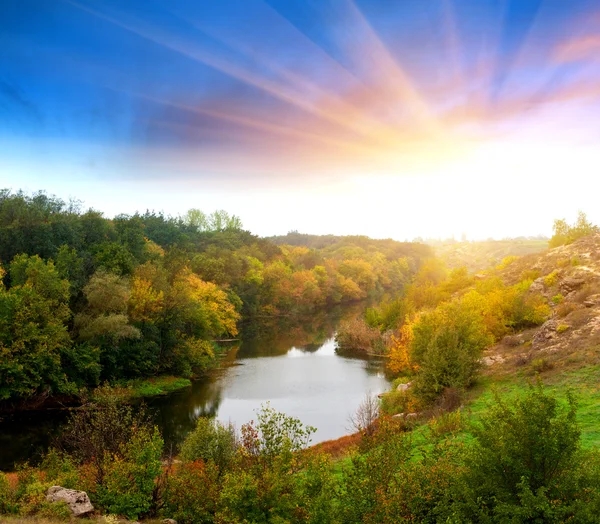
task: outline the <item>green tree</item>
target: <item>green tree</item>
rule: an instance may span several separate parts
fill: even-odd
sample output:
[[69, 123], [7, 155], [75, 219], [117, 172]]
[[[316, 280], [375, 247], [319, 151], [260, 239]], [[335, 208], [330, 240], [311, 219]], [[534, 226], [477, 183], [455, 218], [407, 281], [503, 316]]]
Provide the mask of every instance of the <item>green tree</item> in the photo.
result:
[[595, 225], [588, 221], [586, 214], [579, 210], [576, 222], [571, 226], [563, 219], [559, 219], [555, 220], [553, 228], [553, 235], [549, 242], [550, 248], [573, 243], [576, 240], [582, 237], [597, 233], [600, 229]]
[[52, 392], [69, 391], [69, 382], [62, 368], [61, 356], [65, 348], [69, 348], [70, 342], [66, 324], [70, 316], [68, 305], [69, 293], [69, 282], [60, 278], [51, 260], [46, 262], [37, 256], [18, 255], [10, 265], [12, 287], [8, 290], [0, 285], [0, 399], [27, 397], [46, 390]]

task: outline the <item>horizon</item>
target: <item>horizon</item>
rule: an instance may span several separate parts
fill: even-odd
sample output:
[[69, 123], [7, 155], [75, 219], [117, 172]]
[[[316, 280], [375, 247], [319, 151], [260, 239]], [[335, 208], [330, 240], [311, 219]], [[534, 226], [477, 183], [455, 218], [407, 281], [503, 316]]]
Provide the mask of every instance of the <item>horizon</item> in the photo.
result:
[[30, 192], [41, 190], [65, 200], [76, 198], [109, 217], [152, 209], [176, 217], [195, 207], [207, 212], [222, 208], [241, 217], [246, 229], [265, 238], [297, 230], [312, 234], [365, 235], [375, 238], [467, 238], [477, 240], [551, 235], [554, 219], [574, 220], [579, 209], [600, 224], [595, 198], [600, 190], [600, 130], [597, 125], [600, 109], [600, 7], [592, 0], [538, 0], [474, 3], [464, 0], [409, 1], [392, 5], [384, 0], [331, 0], [320, 2], [269, 0], [167, 3], [70, 1], [10, 0], [0, 6], [0, 32], [5, 51], [0, 60], [0, 110], [0, 186]]

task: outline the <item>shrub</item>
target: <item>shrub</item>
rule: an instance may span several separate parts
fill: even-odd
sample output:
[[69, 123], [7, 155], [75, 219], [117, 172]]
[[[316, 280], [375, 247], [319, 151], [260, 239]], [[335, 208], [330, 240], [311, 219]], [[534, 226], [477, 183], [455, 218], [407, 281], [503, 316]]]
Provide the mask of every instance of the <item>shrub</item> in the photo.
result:
[[560, 293], [552, 297], [552, 302], [557, 305], [563, 302], [564, 298], [564, 296]]
[[556, 331], [556, 332], [560, 334], [565, 332], [566, 331], [570, 328], [570, 326], [566, 324], [561, 324], [557, 326]]
[[561, 302], [556, 309], [556, 314], [559, 318], [563, 318], [569, 315], [569, 314], [577, 309], [577, 305], [575, 303], [571, 302]]
[[473, 428], [474, 441], [467, 453], [464, 492], [466, 496], [464, 502], [455, 505], [463, 521], [477, 521], [506, 522], [516, 515], [528, 515], [527, 519], [518, 519], [518, 522], [558, 522], [567, 516], [560, 509], [576, 499], [586, 496], [581, 485], [575, 488], [572, 481], [573, 473], [578, 467], [580, 432], [576, 419], [576, 404], [572, 394], [567, 394], [566, 405], [545, 391], [539, 382], [525, 394], [513, 400], [507, 401], [495, 394], [493, 404], [482, 418], [480, 424]]
[[99, 487], [98, 498], [100, 505], [112, 513], [125, 515], [131, 520], [137, 520], [138, 516], [146, 514], [151, 510], [156, 479], [161, 471], [161, 455], [163, 448], [163, 441], [157, 429], [142, 428], [134, 428], [131, 440], [122, 446], [119, 454], [105, 454], [103, 467], [105, 468], [104, 484]]
[[4, 473], [0, 472], [0, 514], [6, 514], [17, 513], [19, 507], [17, 501], [16, 489], [11, 484], [8, 478]]
[[336, 343], [339, 349], [346, 350], [358, 350], [369, 353], [374, 352], [383, 353], [384, 349], [384, 343], [378, 328], [369, 326], [366, 321], [360, 318], [355, 318], [350, 320], [341, 322], [335, 337]]
[[558, 282], [559, 276], [558, 271], [555, 270], [544, 277], [544, 283], [545, 287], [550, 288], [555, 286]]
[[232, 460], [237, 448], [237, 439], [235, 429], [231, 424], [226, 426], [215, 420], [204, 417], [200, 417], [197, 421], [196, 428], [186, 438], [181, 448], [180, 456], [183, 460], [193, 462], [201, 459], [206, 462], [211, 461], [215, 463], [219, 470], [223, 471], [228, 467]]
[[381, 522], [383, 518], [382, 513], [388, 499], [394, 491], [396, 475], [410, 458], [411, 454], [410, 440], [405, 433], [399, 432], [396, 424], [386, 417], [382, 418], [366, 452], [352, 456], [349, 464], [342, 471], [341, 487], [339, 497], [340, 521], [350, 523], [369, 522]]
[[540, 277], [540, 272], [539, 270], [531, 269], [527, 269], [522, 272], [520, 277], [520, 281], [533, 281]]
[[412, 359], [420, 366], [413, 385], [414, 395], [424, 401], [434, 401], [447, 387], [463, 389], [471, 385], [480, 366], [481, 350], [491, 343], [492, 339], [485, 328], [481, 314], [465, 300], [441, 305], [432, 312], [423, 314], [413, 327], [414, 339], [411, 349]]
[[280, 455], [299, 451], [307, 447], [311, 440], [311, 435], [317, 430], [313, 426], [306, 426], [298, 419], [275, 411], [267, 402], [257, 413], [257, 423], [251, 422], [242, 426], [242, 445], [245, 453], [257, 457], [270, 458]]
[[543, 358], [540, 358], [532, 360], [531, 365], [532, 370], [536, 373], [542, 373], [550, 370], [554, 368], [554, 364]]
[[164, 516], [175, 519], [179, 523], [187, 524], [200, 523], [210, 523], [214, 522], [219, 492], [219, 486], [218, 481], [219, 471], [215, 463], [207, 463], [200, 460], [196, 461], [183, 463], [177, 466], [167, 480], [164, 496], [164, 507], [162, 511]]
[[460, 430], [464, 427], [464, 417], [459, 409], [458, 411], [442, 413], [433, 419], [429, 424], [429, 428], [433, 436], [437, 438], [441, 437], [450, 433], [454, 433]]
[[137, 407], [135, 412], [131, 406], [120, 404], [119, 399], [106, 392], [106, 388], [102, 388], [102, 396], [98, 397], [98, 401], [81, 410], [74, 412], [69, 421], [58, 442], [59, 451], [69, 453], [75, 461], [81, 464], [88, 463], [93, 465], [96, 477], [94, 481], [102, 486], [104, 471], [103, 462], [106, 455], [119, 454], [125, 444], [129, 442], [134, 435], [134, 430], [148, 425], [148, 419], [143, 407]]
[[581, 264], [580, 260], [577, 256], [573, 256], [570, 261], [571, 266], [574, 267], [578, 266]]
[[410, 395], [406, 392], [393, 390], [384, 394], [381, 400], [381, 404], [380, 409], [382, 413], [392, 416], [392, 415], [409, 411]]
[[375, 429], [375, 423], [379, 415], [379, 401], [377, 397], [369, 393], [367, 393], [365, 397], [354, 414], [350, 416], [351, 429], [355, 432], [370, 435]]
[[68, 489], [79, 489], [80, 479], [79, 471], [73, 459], [67, 454], [55, 449], [51, 449], [44, 457], [39, 469], [45, 472], [47, 479], [52, 481], [54, 485], [59, 485]]

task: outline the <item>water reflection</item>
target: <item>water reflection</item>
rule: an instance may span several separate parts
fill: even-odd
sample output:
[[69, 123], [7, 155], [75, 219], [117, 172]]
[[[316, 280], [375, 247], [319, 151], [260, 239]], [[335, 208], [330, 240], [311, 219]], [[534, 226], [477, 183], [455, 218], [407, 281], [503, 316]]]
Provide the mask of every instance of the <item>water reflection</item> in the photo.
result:
[[[222, 367], [186, 389], [150, 402], [150, 408], [168, 446], [175, 448], [195, 425], [196, 419], [201, 416], [215, 416], [224, 421], [230, 420], [239, 426], [255, 417], [255, 411], [263, 402], [270, 401], [273, 407], [318, 428], [314, 442], [335, 438], [347, 433], [348, 416], [355, 411], [367, 391], [377, 393], [386, 389], [387, 384], [381, 360], [367, 359], [355, 354], [338, 354], [333, 339], [337, 327], [342, 319], [358, 314], [366, 305], [362, 303], [354, 306], [318, 312], [304, 318], [276, 319], [242, 326], [243, 341], [232, 342], [223, 356]], [[27, 412], [4, 417], [0, 422], [0, 470], [12, 469], [14, 463], [29, 460], [36, 461], [66, 421], [68, 413], [59, 411]]]
[[382, 360], [362, 358], [358, 355], [338, 354], [333, 338], [339, 319], [356, 312], [345, 309], [294, 321], [280, 320], [253, 326], [251, 330], [245, 330], [243, 342], [233, 345], [224, 360], [225, 367], [185, 391], [153, 402], [158, 422], [168, 443], [175, 447], [194, 426], [198, 416], [214, 416], [225, 422], [231, 421], [238, 427], [254, 418], [259, 407], [268, 400], [275, 409], [300, 418], [304, 423], [318, 428], [314, 442], [336, 438], [348, 433], [348, 418], [356, 409], [368, 391], [376, 394], [388, 388]]

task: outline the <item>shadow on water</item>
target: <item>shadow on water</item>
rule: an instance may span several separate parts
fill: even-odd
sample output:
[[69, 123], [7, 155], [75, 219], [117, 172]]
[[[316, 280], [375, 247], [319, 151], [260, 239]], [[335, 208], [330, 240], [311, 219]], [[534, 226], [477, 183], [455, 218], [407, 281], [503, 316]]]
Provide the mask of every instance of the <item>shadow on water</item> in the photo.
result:
[[[348, 417], [355, 411], [367, 392], [377, 393], [387, 389], [388, 383], [384, 373], [382, 359], [366, 358], [360, 355], [337, 352], [333, 338], [339, 322], [364, 310], [364, 303], [320, 311], [302, 317], [269, 319], [242, 325], [242, 340], [228, 344], [222, 358], [222, 366], [188, 388], [148, 401], [148, 407], [163, 435], [168, 448], [175, 449], [194, 427], [198, 417], [209, 416], [232, 422], [238, 427], [255, 417], [256, 410], [267, 401], [275, 408], [319, 429], [312, 442], [336, 438], [348, 432]], [[37, 411], [11, 415], [0, 421], [0, 470], [12, 469], [14, 464], [26, 460], [35, 461], [51, 442], [67, 419], [68, 413], [59, 411], [45, 412]]]

